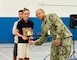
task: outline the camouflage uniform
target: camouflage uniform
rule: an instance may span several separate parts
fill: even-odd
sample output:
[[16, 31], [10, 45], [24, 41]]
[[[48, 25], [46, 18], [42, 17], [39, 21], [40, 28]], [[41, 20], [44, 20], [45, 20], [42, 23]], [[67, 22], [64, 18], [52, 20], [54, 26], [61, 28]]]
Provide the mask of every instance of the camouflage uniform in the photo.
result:
[[[40, 45], [46, 41], [49, 35], [48, 34], [48, 30], [50, 30], [50, 36], [54, 37], [51, 39], [53, 39], [52, 42], [50, 56], [50, 60], [64, 60], [69, 57], [70, 57], [71, 50], [72, 40], [72, 35], [70, 31], [69, 30], [58, 16], [54, 13], [52, 14], [50, 14], [46, 15], [46, 16], [42, 24], [42, 36], [37, 40], [35, 42], [36, 45]], [[60, 38], [61, 42], [59, 46], [55, 46], [54, 41], [56, 38]]]

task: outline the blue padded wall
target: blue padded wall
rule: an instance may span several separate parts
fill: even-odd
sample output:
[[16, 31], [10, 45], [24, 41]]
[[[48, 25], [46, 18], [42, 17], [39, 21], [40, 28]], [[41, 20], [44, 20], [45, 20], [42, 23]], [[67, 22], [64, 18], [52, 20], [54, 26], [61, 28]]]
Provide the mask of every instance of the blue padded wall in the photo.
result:
[[62, 18], [61, 18], [65, 25], [66, 25], [73, 35], [73, 40], [77, 40], [77, 28], [70, 28], [70, 18], [68, 17], [64, 17]]
[[18, 19], [14, 17], [15, 18], [11, 17], [1, 17], [0, 20], [0, 43], [7, 43], [11, 42], [9, 43], [13, 42], [14, 38], [13, 40], [12, 29], [13, 23]]
[[[0, 43], [13, 43], [14, 39], [13, 38], [14, 36], [12, 34], [12, 29], [14, 22], [18, 20], [18, 18], [16, 17], [0, 17]], [[72, 29], [74, 28], [70, 28], [70, 21], [69, 17], [61, 17], [61, 18], [66, 26], [69, 28], [73, 35], [73, 40], [77, 40], [77, 29], [76, 28]], [[41, 27], [42, 21], [41, 21], [35, 17], [30, 17], [30, 18], [34, 23], [34, 30], [33, 28], [34, 35], [36, 33], [40, 33], [41, 31]]]

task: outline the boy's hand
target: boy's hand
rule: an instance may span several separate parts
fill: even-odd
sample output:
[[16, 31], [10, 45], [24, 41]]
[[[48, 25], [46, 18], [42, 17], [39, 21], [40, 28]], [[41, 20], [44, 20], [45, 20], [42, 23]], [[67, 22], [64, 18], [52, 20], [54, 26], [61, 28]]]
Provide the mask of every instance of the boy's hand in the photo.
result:
[[25, 36], [22, 36], [23, 41], [24, 40], [28, 40], [29, 39]]

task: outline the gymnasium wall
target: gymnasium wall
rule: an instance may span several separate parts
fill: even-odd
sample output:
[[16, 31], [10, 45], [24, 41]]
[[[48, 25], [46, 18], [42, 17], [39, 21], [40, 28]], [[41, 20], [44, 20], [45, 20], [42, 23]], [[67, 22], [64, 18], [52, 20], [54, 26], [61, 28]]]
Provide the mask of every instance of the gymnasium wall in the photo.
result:
[[63, 17], [69, 17], [71, 13], [72, 14], [77, 14], [77, 0], [0, 0], [0, 17], [17, 17], [18, 16], [17, 12], [19, 11], [17, 10], [23, 9], [25, 7], [29, 9], [30, 9], [30, 15], [31, 17], [35, 17], [35, 13], [36, 9], [41, 8], [45, 10], [46, 14], [51, 13], [56, 13], [58, 16]]
[[18, 20], [17, 16], [18, 18], [18, 10], [23, 9], [25, 7], [29, 9], [30, 11], [30, 18], [34, 23], [34, 31], [33, 29], [34, 33], [38, 33], [41, 32], [41, 24], [42, 22], [36, 18], [36, 17], [35, 13], [36, 9], [40, 8], [45, 9], [43, 10], [47, 13], [45, 14], [52, 13], [56, 13], [60, 18], [61, 16], [61, 18], [63, 21], [73, 34], [73, 40], [77, 40], [77, 35], [76, 37], [77, 33], [77, 29], [76, 28], [72, 29], [74, 28], [70, 28], [70, 20], [69, 16], [72, 14], [77, 14], [77, 0], [0, 0], [0, 43], [12, 43], [14, 39], [13, 40], [12, 29], [13, 25], [16, 20]]
[[[13, 40], [14, 35], [12, 33], [12, 29], [14, 22], [18, 20], [18, 18], [16, 17], [0, 17], [0, 43], [13, 43], [14, 39]], [[73, 40], [77, 40], [77, 29], [75, 28], [70, 28], [70, 18], [68, 17], [61, 17], [61, 18], [67, 27], [69, 28], [73, 35]], [[35, 17], [30, 17], [30, 18], [34, 23], [34, 29], [33, 30], [34, 34], [39, 33], [41, 33], [41, 25], [42, 21], [41, 21]], [[50, 39], [49, 40], [50, 42]]]

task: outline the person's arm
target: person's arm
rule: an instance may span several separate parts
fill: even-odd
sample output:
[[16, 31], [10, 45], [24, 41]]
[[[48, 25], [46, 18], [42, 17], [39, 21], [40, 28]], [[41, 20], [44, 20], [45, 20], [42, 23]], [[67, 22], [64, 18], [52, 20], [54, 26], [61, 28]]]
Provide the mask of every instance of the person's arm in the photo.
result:
[[27, 37], [22, 35], [23, 34], [20, 34], [18, 29], [15, 30], [15, 35], [17, 35], [17, 36], [22, 38], [24, 40], [28, 40], [28, 38]]
[[55, 29], [54, 33], [56, 37], [55, 42], [54, 40], [54, 44], [57, 46], [60, 45], [61, 37], [62, 37], [63, 27], [63, 23], [61, 19], [55, 14], [55, 13], [51, 15], [50, 19], [54, 21], [53, 22]]
[[42, 35], [40, 38], [35, 41], [35, 45], [41, 45], [47, 40], [48, 36]]
[[22, 34], [19, 33], [19, 30], [22, 29], [21, 24], [22, 26], [21, 22], [18, 22], [17, 27], [15, 30], [15, 35], [17, 35], [17, 36], [22, 38], [23, 40], [27, 40], [28, 38], [27, 37], [22, 35]]
[[61, 39], [63, 31], [63, 27], [64, 29], [63, 24], [64, 24], [60, 18], [55, 14], [54, 13], [53, 18], [55, 26], [56, 39]]
[[19, 31], [16, 27], [15, 34], [16, 35], [19, 37], [23, 37], [23, 35], [19, 33]]
[[55, 13], [51, 14], [49, 16], [50, 23], [51, 21], [53, 25], [54, 25], [55, 29], [53, 33], [56, 35], [56, 40], [57, 38], [60, 39], [61, 38], [64, 27], [63, 26], [64, 23], [62, 21]]
[[43, 27], [42, 30], [42, 34], [40, 38], [35, 41], [35, 45], [41, 45], [47, 40], [48, 36], [47, 32], [43, 31]]

